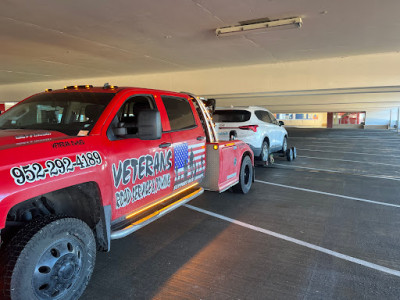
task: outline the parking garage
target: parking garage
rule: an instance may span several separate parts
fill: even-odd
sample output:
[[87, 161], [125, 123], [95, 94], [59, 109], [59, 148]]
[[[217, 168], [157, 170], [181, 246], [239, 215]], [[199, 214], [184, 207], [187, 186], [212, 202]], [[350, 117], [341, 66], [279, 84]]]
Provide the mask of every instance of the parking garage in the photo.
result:
[[[298, 159], [291, 163], [278, 156], [273, 166], [256, 169], [256, 181], [247, 197], [230, 193], [215, 194], [207, 193], [175, 212], [123, 240], [116, 241], [110, 253], [98, 255], [95, 273], [82, 299], [104, 298], [209, 299], [249, 298], [254, 299], [276, 298], [347, 299], [360, 297], [394, 299], [398, 296], [399, 273], [396, 229], [398, 225], [398, 195], [399, 189], [396, 152], [392, 151], [400, 141], [393, 133], [345, 131], [329, 131], [317, 129], [295, 129], [289, 133], [298, 149]], [[342, 149], [337, 149], [334, 143], [341, 141]], [[316, 152], [306, 152], [310, 144]], [[360, 146], [360, 141], [371, 141]]]
[[[124, 238], [111, 241], [110, 252], [97, 252], [95, 268], [81, 299], [355, 299], [398, 299], [400, 280], [398, 218], [400, 184], [399, 120], [400, 94], [399, 76], [400, 58], [396, 19], [400, 4], [391, 0], [384, 5], [376, 1], [351, 1], [345, 4], [316, 1], [236, 1], [226, 2], [173, 0], [167, 3], [152, 3], [121, 1], [100, 4], [92, 1], [77, 4], [46, 1], [39, 5], [25, 1], [5, 3], [0, 14], [0, 36], [2, 40], [0, 78], [0, 111], [6, 110], [25, 98], [48, 89], [62, 89], [66, 86], [89, 85], [103, 87], [105, 83], [173, 91], [187, 91], [200, 97], [216, 99], [217, 107], [255, 106], [269, 109], [288, 132], [288, 146], [297, 148], [297, 158], [289, 162], [281, 152], [274, 153], [268, 164], [255, 164], [255, 181], [247, 194], [236, 194], [230, 190], [220, 193], [208, 191], [152, 223]], [[268, 28], [261, 32], [243, 30], [226, 36], [215, 33], [218, 29], [301, 18], [301, 28]], [[11, 160], [18, 160], [17, 150]]]

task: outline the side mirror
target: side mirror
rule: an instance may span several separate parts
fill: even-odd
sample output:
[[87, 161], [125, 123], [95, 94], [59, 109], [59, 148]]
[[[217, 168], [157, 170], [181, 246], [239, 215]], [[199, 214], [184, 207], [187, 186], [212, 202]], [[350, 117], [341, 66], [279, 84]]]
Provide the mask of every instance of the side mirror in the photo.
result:
[[215, 110], [216, 104], [216, 100], [214, 99], [209, 99], [205, 101], [205, 106], [210, 109], [211, 114], [213, 114]]
[[284, 124], [284, 122], [283, 121], [279, 121], [279, 126], [283, 126]]
[[119, 122], [121, 123], [118, 123], [117, 127], [112, 128], [112, 130], [113, 134], [117, 137], [126, 136], [127, 134], [127, 128], [123, 126], [126, 124]]
[[131, 138], [135, 136], [132, 135], [135, 135], [137, 131], [137, 127], [136, 122], [128, 122], [130, 123], [123, 122], [119, 122], [116, 127], [112, 128], [113, 134], [117, 137], [127, 138]]
[[161, 138], [162, 132], [162, 128], [160, 115], [159, 111], [153, 110], [143, 110], [139, 112], [137, 125], [138, 129], [138, 137], [143, 140], [156, 140]]

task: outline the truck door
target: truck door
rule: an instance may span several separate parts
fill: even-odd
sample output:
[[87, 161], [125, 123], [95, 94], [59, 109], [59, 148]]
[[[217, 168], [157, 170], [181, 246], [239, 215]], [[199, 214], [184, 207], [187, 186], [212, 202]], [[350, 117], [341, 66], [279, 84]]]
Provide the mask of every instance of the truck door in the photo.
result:
[[[170, 133], [163, 133], [161, 139], [155, 140], [141, 140], [137, 134], [138, 130], [136, 125], [138, 115], [143, 110], [159, 110], [153, 96], [148, 94], [132, 95], [127, 99], [115, 115], [111, 124], [107, 131], [109, 142], [108, 149], [110, 149], [109, 158], [114, 193], [113, 206], [113, 220], [138, 210], [169, 195], [172, 191], [173, 171], [173, 156]], [[127, 129], [126, 135], [121, 136], [114, 133], [113, 127], [123, 127]]]
[[173, 189], [177, 190], [199, 181], [203, 178], [205, 171], [206, 164], [205, 157], [205, 144], [206, 140], [204, 131], [202, 127], [198, 116], [193, 113], [194, 110], [193, 103], [189, 102], [188, 99], [169, 95], [160, 95], [168, 116], [172, 141], [173, 154], [174, 160], [174, 172]]

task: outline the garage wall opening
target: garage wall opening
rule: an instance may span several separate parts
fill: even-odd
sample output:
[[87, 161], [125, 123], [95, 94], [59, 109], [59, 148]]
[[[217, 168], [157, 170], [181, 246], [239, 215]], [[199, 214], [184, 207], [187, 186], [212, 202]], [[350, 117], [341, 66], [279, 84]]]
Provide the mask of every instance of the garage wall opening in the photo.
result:
[[327, 128], [327, 113], [320, 113], [312, 112], [310, 113], [276, 113], [275, 116], [278, 121], [282, 121], [286, 124], [284, 125], [290, 127], [315, 128]]
[[362, 129], [365, 124], [366, 113], [364, 112], [337, 112], [333, 113], [333, 128], [357, 128]]

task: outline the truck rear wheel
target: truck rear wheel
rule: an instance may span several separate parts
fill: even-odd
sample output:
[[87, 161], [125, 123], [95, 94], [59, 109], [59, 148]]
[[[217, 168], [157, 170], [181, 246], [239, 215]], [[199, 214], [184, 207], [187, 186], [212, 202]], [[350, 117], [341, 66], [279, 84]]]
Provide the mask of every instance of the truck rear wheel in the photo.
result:
[[241, 193], [245, 194], [248, 193], [252, 185], [253, 179], [253, 166], [251, 160], [249, 156], [245, 156], [242, 161], [239, 177], [239, 183], [232, 187], [233, 191], [237, 193]]
[[51, 217], [45, 219], [35, 220], [28, 224], [22, 229], [16, 235], [3, 250], [0, 260], [2, 267], [2, 280], [4, 297], [14, 299], [76, 299], [80, 297], [88, 283], [94, 268], [96, 253], [96, 245], [93, 233], [86, 223], [78, 219], [72, 218], [60, 218]]

